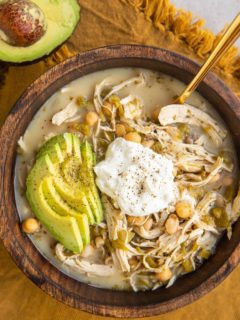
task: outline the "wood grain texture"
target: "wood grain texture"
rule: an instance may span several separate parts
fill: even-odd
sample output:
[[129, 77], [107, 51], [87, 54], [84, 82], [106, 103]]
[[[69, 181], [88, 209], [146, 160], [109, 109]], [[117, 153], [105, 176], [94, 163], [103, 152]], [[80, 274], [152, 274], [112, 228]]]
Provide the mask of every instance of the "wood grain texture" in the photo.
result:
[[[185, 82], [189, 81], [199, 68], [195, 63], [175, 53], [151, 47], [127, 45], [120, 45], [92, 50], [74, 57], [53, 68], [43, 75], [30, 86], [18, 101], [3, 126], [0, 133], [0, 199], [1, 203], [0, 214], [0, 235], [6, 248], [19, 268], [35, 283], [43, 290], [55, 298], [75, 308], [101, 315], [121, 317], [138, 317], [151, 316], [170, 311], [192, 302], [214, 288], [236, 267], [240, 260], [240, 220], [233, 226], [233, 236], [229, 242], [225, 235], [219, 243], [216, 254], [209, 259], [203, 266], [193, 273], [182, 277], [169, 289], [161, 288], [155, 291], [143, 292], [124, 292], [95, 288], [67, 277], [50, 264], [36, 249], [27, 236], [22, 232], [15, 203], [13, 181], [17, 142], [36, 112], [41, 106], [54, 92], [74, 79], [95, 71], [113, 67], [122, 67], [127, 66], [147, 68], [167, 73]], [[214, 74], [209, 74], [199, 88], [200, 93], [208, 99], [224, 118], [233, 136], [236, 148], [240, 152], [240, 102], [224, 84]]]

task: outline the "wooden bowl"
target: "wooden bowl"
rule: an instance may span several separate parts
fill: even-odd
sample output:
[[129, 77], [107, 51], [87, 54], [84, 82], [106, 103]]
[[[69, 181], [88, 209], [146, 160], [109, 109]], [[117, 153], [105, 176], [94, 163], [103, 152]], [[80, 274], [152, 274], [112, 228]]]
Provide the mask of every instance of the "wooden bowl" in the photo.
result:
[[[36, 249], [28, 237], [22, 232], [15, 203], [13, 181], [16, 152], [18, 139], [23, 133], [36, 112], [49, 97], [57, 90], [71, 81], [86, 74], [107, 68], [128, 66], [135, 67], [142, 67], [160, 71], [170, 75], [188, 83], [199, 68], [197, 64], [180, 55], [166, 50], [143, 46], [124, 45], [101, 48], [83, 53], [61, 63], [44, 74], [30, 86], [17, 102], [2, 128], [0, 135], [1, 156], [0, 161], [0, 175], [1, 179], [0, 190], [1, 203], [0, 220], [0, 235], [6, 248], [19, 268], [37, 285], [43, 290], [55, 298], [75, 308], [101, 315], [121, 317], [135, 317], [152, 316], [170, 311], [192, 302], [214, 288], [236, 267], [240, 259], [240, 219], [234, 226], [231, 241], [224, 236], [218, 245], [216, 254], [213, 256], [196, 271], [177, 280], [173, 286], [167, 289], [161, 288], [155, 291], [141, 292], [125, 292], [96, 288], [72, 279], [59, 271], [44, 258]], [[199, 91], [215, 107], [225, 120], [233, 136], [237, 151], [240, 152], [240, 102], [226, 86], [214, 74], [209, 74], [199, 87]]]

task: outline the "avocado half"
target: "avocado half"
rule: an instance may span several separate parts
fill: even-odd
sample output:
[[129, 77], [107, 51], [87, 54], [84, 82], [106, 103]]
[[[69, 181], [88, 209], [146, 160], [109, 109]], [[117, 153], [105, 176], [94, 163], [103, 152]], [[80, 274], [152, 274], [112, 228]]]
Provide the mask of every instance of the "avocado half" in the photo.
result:
[[41, 9], [45, 16], [47, 24], [47, 28], [45, 33], [38, 41], [31, 45], [26, 47], [20, 47], [11, 45], [4, 41], [0, 37], [0, 60], [8, 62], [19, 63], [28, 61], [32, 61], [41, 57], [47, 55], [66, 40], [71, 35], [75, 28], [79, 20], [80, 16], [80, 8], [78, 4], [77, 0], [30, 0], [34, 3]]
[[78, 136], [70, 133], [66, 133], [54, 137], [47, 141], [40, 149], [37, 154], [35, 163], [28, 175], [26, 183], [26, 194], [30, 207], [35, 215], [49, 231], [55, 239], [64, 245], [68, 249], [74, 252], [81, 252], [85, 245], [89, 244], [90, 240], [90, 232], [89, 225], [102, 222], [103, 214], [102, 207], [97, 188], [95, 184], [93, 170], [94, 160], [94, 154], [90, 144], [86, 141], [81, 144]]

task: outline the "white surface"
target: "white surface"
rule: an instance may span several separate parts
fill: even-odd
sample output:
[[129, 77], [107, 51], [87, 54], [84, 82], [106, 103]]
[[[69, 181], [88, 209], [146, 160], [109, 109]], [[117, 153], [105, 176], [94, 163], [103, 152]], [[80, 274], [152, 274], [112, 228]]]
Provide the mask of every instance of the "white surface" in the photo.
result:
[[[226, 24], [231, 22], [236, 15], [240, 12], [240, 0], [170, 0], [175, 4], [177, 8], [182, 8], [186, 10], [192, 11], [193, 15], [197, 17], [201, 17], [205, 19], [206, 23], [206, 27], [213, 31], [214, 33], [218, 33]], [[240, 39], [237, 43], [240, 48]]]

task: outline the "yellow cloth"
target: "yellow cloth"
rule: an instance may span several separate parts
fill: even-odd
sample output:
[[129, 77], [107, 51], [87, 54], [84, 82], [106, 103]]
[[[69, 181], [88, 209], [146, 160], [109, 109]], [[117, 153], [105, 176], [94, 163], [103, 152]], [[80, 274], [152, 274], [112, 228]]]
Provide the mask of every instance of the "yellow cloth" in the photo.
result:
[[[200, 58], [182, 41], [177, 41], [161, 28], [155, 28], [151, 17], [147, 20], [142, 12], [133, 8], [123, 0], [80, 0], [82, 9], [80, 22], [74, 34], [67, 43], [69, 49], [77, 52], [85, 51], [97, 47], [110, 44], [129, 43], [144, 44], [163, 47], [180, 52], [189, 56], [196, 60]], [[98, 319], [102, 318], [66, 306], [44, 293], [26, 278], [14, 264], [4, 248], [0, 243], [0, 320], [27, 320], [34, 319], [41, 320]], [[163, 320], [167, 319], [202, 320], [210, 319], [233, 320], [240, 319], [240, 268], [238, 267], [226, 280], [213, 291], [196, 302], [183, 308], [165, 315], [149, 318]], [[0, 91], [0, 124], [2, 123], [15, 101], [31, 82], [48, 69], [52, 61], [61, 59], [61, 50], [52, 59], [48, 59], [22, 66], [11, 66], [6, 74], [5, 82]], [[229, 75], [223, 77], [235, 89], [237, 81]], [[0, 66], [0, 79], [4, 75]], [[137, 0], [138, 3], [144, 2]]]

